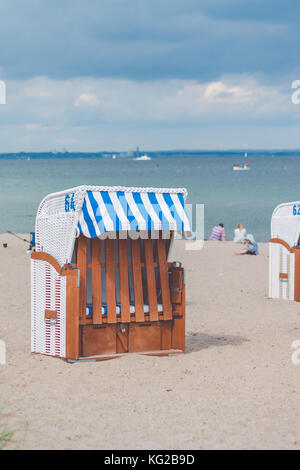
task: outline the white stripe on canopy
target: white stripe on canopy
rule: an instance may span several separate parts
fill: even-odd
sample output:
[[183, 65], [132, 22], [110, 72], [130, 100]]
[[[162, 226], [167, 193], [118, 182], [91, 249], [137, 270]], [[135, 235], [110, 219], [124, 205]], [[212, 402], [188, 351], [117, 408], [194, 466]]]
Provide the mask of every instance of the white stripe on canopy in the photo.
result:
[[156, 197], [159, 204], [165, 216], [169, 223], [169, 229], [175, 231], [177, 230], [177, 225], [176, 221], [173, 217], [167, 204], [164, 199], [163, 194], [157, 194]]
[[107, 231], [114, 231], [115, 229], [113, 221], [110, 217], [107, 209], [102, 197], [101, 192], [93, 192], [93, 195], [95, 199], [98, 204], [103, 220], [106, 230]]
[[130, 230], [130, 223], [125, 214], [121, 204], [117, 196], [116, 192], [109, 192], [109, 195], [113, 204], [113, 206], [121, 222], [122, 226], [122, 230]]
[[137, 222], [139, 231], [140, 230], [147, 230], [147, 222], [143, 217], [140, 212], [134, 200], [132, 193], [128, 193], [130, 192], [126, 193], [125, 192], [125, 197], [134, 216]]
[[170, 195], [173, 201], [178, 214], [183, 222], [184, 226], [184, 231], [188, 232], [189, 230], [190, 232], [190, 225], [185, 211], [181, 203], [177, 194], [172, 194]]
[[149, 199], [149, 197], [147, 193], [142, 193], [141, 196], [141, 198], [143, 202], [146, 209], [150, 216], [153, 221], [154, 225], [154, 230], [161, 230], [161, 222], [152, 205]]

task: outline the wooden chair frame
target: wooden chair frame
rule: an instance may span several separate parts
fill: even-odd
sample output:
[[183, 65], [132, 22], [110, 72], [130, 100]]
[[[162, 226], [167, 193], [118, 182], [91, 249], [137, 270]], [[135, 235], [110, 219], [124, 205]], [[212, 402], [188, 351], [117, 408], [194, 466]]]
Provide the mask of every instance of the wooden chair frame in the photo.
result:
[[[279, 238], [273, 238], [269, 239], [270, 244], [271, 243], [283, 246], [289, 253], [294, 254], [295, 258], [293, 275], [294, 277], [294, 301], [300, 302], [300, 246], [291, 246], [283, 240]], [[289, 277], [288, 273], [279, 272], [279, 277], [280, 281], [288, 281]]]
[[[75, 248], [75, 263], [61, 268], [54, 258], [43, 252], [32, 253], [32, 258], [46, 261], [52, 265], [61, 276], [66, 276], [66, 360], [103, 360], [118, 357], [129, 352], [156, 355], [167, 355], [185, 352], [185, 289], [183, 268], [167, 262], [167, 241], [160, 237], [153, 242], [150, 238], [143, 240], [129, 240], [131, 261], [128, 256], [128, 241], [117, 237], [116, 240], [107, 238], [104, 243], [97, 238], [91, 240], [91, 250], [90, 261], [88, 257], [87, 240], [82, 234], [78, 239]], [[87, 298], [88, 270], [91, 270], [92, 313], [87, 312]], [[106, 313], [102, 311], [103, 304], [102, 293], [102, 282], [105, 282], [106, 297]], [[116, 275], [119, 279], [119, 305], [117, 305], [116, 290]], [[47, 310], [44, 318], [55, 318], [55, 312]], [[105, 262], [101, 262], [101, 252], [105, 249]], [[134, 296], [134, 310], [130, 298], [133, 290]], [[117, 243], [118, 263], [114, 260]], [[158, 299], [162, 308], [158, 309]], [[145, 309], [145, 298], [147, 303], [147, 309]], [[132, 276], [128, 276], [131, 269]]]

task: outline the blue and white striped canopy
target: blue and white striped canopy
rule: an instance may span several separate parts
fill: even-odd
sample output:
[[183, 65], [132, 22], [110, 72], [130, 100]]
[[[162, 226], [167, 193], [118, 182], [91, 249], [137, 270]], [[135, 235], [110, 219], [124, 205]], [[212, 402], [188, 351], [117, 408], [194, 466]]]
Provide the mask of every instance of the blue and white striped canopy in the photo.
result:
[[166, 230], [182, 232], [189, 232], [190, 228], [189, 221], [184, 206], [184, 199], [183, 192], [177, 192], [170, 190], [165, 192], [157, 191], [108, 191], [92, 191], [88, 190], [86, 194], [79, 219], [78, 228], [83, 235], [89, 238], [93, 238], [101, 236], [104, 232], [119, 231]]

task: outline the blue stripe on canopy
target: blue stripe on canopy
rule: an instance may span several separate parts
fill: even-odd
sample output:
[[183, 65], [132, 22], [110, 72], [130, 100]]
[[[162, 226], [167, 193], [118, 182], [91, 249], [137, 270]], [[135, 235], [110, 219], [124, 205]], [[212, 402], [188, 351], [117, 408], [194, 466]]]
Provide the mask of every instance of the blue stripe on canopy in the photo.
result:
[[84, 201], [78, 224], [79, 232], [89, 238], [94, 238], [110, 231], [131, 230], [157, 230], [190, 231], [189, 221], [185, 211], [183, 195], [180, 193], [131, 192], [115, 191], [87, 191]]
[[[89, 211], [87, 209], [87, 205], [86, 200], [84, 200], [83, 207], [82, 211], [83, 217], [86, 227], [84, 227], [89, 233], [89, 238], [94, 238], [97, 236], [95, 230], [93, 220], [91, 219]], [[82, 231], [82, 225], [81, 227], [80, 221], [78, 226]]]
[[155, 211], [161, 222], [161, 230], [168, 230], [169, 227], [169, 223], [167, 219], [163, 213], [161, 207], [160, 207], [156, 197], [155, 193], [149, 193], [148, 196], [153, 208], [154, 208]]
[[139, 211], [146, 223], [146, 229], [149, 230], [154, 230], [154, 224], [149, 213], [146, 209], [144, 204], [141, 198], [141, 194], [136, 192], [134, 193], [132, 193], [133, 198]]
[[[97, 225], [101, 233], [105, 232], [105, 228], [102, 216], [99, 210], [98, 209], [98, 204], [94, 197], [93, 193], [90, 190], [87, 195], [88, 200], [91, 206], [94, 219], [92, 219], [92, 223], [96, 226]], [[98, 235], [95, 235], [91, 238], [94, 238]]]
[[117, 196], [123, 210], [130, 224], [130, 229], [133, 230], [137, 230], [138, 228], [138, 224], [129, 206], [125, 197], [125, 193], [120, 191], [118, 193], [117, 191]]

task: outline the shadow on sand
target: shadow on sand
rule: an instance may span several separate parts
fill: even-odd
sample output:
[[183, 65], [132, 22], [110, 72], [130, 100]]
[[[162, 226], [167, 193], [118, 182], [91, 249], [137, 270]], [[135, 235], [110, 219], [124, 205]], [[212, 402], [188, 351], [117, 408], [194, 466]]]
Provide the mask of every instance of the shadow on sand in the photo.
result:
[[231, 345], [232, 346], [238, 346], [243, 343], [251, 341], [248, 338], [240, 336], [226, 335], [211, 335], [194, 332], [188, 332], [186, 336], [186, 353], [196, 352], [210, 347]]

